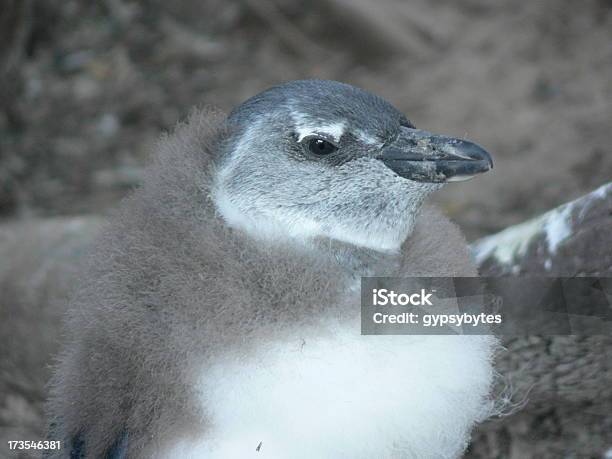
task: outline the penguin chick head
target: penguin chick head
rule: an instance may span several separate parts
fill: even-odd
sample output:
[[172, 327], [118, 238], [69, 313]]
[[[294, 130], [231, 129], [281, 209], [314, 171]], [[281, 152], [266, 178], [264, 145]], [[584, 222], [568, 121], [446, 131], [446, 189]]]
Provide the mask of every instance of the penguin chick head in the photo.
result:
[[228, 224], [263, 239], [292, 238], [305, 241], [322, 237], [381, 251], [397, 251], [411, 231], [424, 198], [447, 182], [467, 179], [492, 167], [491, 157], [480, 147], [469, 141], [439, 135], [417, 129], [403, 114], [382, 98], [350, 85], [333, 81], [303, 80], [284, 83], [258, 94], [234, 109], [228, 119], [232, 132], [217, 163], [213, 197], [219, 211]]

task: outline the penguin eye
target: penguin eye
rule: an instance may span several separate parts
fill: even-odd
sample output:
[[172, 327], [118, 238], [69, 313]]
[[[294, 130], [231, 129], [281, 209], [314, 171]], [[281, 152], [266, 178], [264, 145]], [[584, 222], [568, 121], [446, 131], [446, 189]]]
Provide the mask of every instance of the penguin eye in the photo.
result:
[[317, 137], [312, 138], [306, 140], [306, 145], [309, 151], [313, 154], [319, 156], [323, 156], [331, 154], [337, 150], [336, 146], [330, 142], [324, 139]]

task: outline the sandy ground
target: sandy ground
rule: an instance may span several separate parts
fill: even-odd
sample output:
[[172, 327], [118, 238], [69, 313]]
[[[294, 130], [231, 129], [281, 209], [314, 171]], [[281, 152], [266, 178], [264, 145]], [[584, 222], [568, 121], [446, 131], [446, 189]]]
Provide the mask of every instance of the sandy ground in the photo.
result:
[[[137, 184], [151, 144], [196, 105], [211, 104], [226, 110], [255, 93], [282, 80], [311, 77], [339, 79], [383, 95], [401, 109], [419, 128], [471, 138], [486, 147], [495, 158], [495, 171], [468, 183], [450, 185], [434, 198], [462, 227], [470, 239], [488, 234], [574, 198], [612, 179], [610, 131], [612, 124], [612, 3], [608, 0], [546, 0], [527, 2], [508, 0], [381, 0], [318, 0], [307, 3], [294, 0], [183, 0], [179, 2], [106, 0], [102, 2], [5, 0], [0, 12], [0, 219], [7, 221], [25, 217], [103, 213]], [[0, 408], [0, 417], [20, 409], [34, 432], [42, 427], [38, 414], [20, 401], [8, 398]], [[40, 394], [33, 395], [38, 408]]]

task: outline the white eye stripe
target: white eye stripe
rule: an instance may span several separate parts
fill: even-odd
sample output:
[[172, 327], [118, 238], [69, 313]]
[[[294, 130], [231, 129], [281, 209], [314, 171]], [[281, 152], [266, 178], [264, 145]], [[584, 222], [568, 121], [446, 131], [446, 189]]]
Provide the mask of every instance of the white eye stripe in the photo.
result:
[[[347, 126], [345, 122], [341, 122], [319, 125], [314, 124], [311, 120], [306, 119], [305, 115], [299, 114], [293, 114], [293, 118], [298, 136], [299, 143], [307, 137], [315, 136], [319, 136], [338, 143], [346, 131]], [[358, 130], [353, 133], [360, 141], [367, 145], [382, 146], [383, 142], [379, 139], [361, 130]]]
[[345, 133], [346, 125], [344, 121], [334, 123], [322, 124], [316, 124], [315, 120], [310, 119], [302, 113], [292, 113], [292, 118], [294, 122], [296, 131], [298, 135], [298, 141], [302, 141], [306, 136], [321, 135], [339, 143], [341, 137]]
[[313, 125], [305, 126], [296, 125], [296, 130], [298, 134], [298, 141], [302, 141], [305, 137], [320, 135], [324, 137], [328, 137], [335, 142], [339, 142], [342, 136], [345, 132], [345, 123], [335, 123], [333, 124], [317, 126]]

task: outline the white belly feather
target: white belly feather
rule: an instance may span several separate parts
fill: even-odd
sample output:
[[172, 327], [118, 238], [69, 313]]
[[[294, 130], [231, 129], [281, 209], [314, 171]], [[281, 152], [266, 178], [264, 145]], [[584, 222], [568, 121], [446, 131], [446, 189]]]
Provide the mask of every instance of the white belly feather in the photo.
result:
[[332, 338], [296, 337], [295, 341], [279, 343], [257, 352], [257, 358], [227, 360], [203, 371], [200, 383], [202, 404], [212, 425], [203, 438], [194, 442], [180, 441], [161, 457], [232, 459], [237, 458], [296, 459], [405, 457], [410, 458], [455, 458], [463, 452], [474, 422], [487, 416], [492, 409], [488, 395], [493, 376], [491, 361], [495, 338], [487, 336], [362, 336], [357, 329], [341, 331]]

